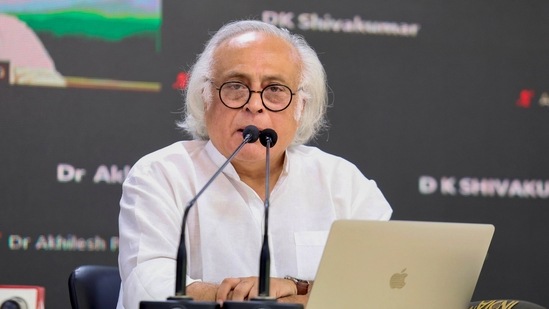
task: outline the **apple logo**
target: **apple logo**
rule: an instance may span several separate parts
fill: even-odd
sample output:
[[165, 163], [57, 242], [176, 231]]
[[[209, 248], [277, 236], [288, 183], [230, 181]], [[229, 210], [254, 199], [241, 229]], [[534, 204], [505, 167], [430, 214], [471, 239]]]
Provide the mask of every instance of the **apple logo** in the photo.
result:
[[390, 287], [393, 289], [398, 288], [396, 289], [400, 289], [404, 287], [406, 283], [405, 280], [405, 279], [408, 275], [409, 274], [405, 273], [406, 269], [405, 267], [400, 273], [396, 273], [391, 276], [390, 281]]

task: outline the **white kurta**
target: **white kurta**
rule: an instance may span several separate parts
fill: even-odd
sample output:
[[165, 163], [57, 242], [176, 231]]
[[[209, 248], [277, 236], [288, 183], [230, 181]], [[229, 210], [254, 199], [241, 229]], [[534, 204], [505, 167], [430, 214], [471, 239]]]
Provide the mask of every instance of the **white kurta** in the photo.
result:
[[[175, 293], [175, 262], [184, 207], [226, 160], [209, 141], [181, 141], [148, 155], [135, 164], [123, 186], [120, 217], [120, 249], [119, 262], [122, 279], [121, 297], [118, 308], [137, 309], [141, 300], [163, 300]], [[341, 158], [326, 153], [314, 147], [292, 146], [287, 151], [283, 172], [270, 194], [269, 227], [272, 278], [289, 275], [304, 279], [314, 279], [330, 226], [335, 219], [356, 219], [389, 220], [393, 211], [373, 180], [366, 179], [356, 166]], [[187, 225], [187, 245], [189, 257], [187, 285], [195, 280], [217, 283], [228, 277], [258, 276], [259, 270], [259, 257], [263, 232], [264, 203], [252, 189], [240, 180], [230, 163], [198, 200], [189, 214]]]

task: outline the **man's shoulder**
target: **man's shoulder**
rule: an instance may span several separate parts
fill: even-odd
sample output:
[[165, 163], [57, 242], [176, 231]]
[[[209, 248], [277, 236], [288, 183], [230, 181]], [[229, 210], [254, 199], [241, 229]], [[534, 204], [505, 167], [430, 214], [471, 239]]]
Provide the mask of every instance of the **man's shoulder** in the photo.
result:
[[145, 155], [137, 161], [136, 165], [146, 165], [167, 163], [177, 161], [182, 162], [180, 161], [190, 160], [192, 154], [203, 150], [206, 144], [206, 141], [190, 140], [184, 140], [182, 141], [178, 141], [159, 149]]
[[339, 156], [325, 151], [315, 146], [301, 145], [293, 146], [288, 148], [288, 152], [291, 157], [299, 158], [307, 160], [316, 160], [323, 161], [327, 160], [336, 162], [339, 161], [343, 161], [348, 162], [347, 160]]
[[356, 169], [356, 167], [353, 163], [342, 157], [325, 151], [317, 147], [313, 146], [301, 145], [293, 146], [288, 149], [288, 153], [290, 162], [295, 161], [300, 161], [300, 164], [310, 165], [314, 165], [320, 168], [325, 169], [341, 169], [347, 171], [350, 169]]

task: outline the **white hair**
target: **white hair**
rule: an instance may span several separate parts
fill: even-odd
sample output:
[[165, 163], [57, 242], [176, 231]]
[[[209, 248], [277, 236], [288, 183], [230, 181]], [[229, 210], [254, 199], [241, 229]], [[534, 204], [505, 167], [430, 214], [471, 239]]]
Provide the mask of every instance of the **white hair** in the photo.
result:
[[328, 102], [326, 78], [326, 73], [316, 53], [301, 36], [294, 34], [270, 24], [254, 20], [245, 20], [232, 22], [222, 27], [207, 43], [204, 50], [198, 57], [196, 63], [192, 66], [185, 97], [185, 119], [178, 123], [179, 127], [185, 130], [195, 138], [205, 140], [209, 139], [205, 121], [205, 107], [212, 102], [211, 92], [212, 67], [214, 63], [214, 53], [221, 43], [228, 39], [247, 32], [260, 32], [275, 36], [288, 42], [295, 48], [299, 55], [301, 63], [301, 74], [299, 86], [299, 99], [295, 117], [300, 122], [292, 144], [303, 144], [314, 138], [327, 125], [326, 112]]

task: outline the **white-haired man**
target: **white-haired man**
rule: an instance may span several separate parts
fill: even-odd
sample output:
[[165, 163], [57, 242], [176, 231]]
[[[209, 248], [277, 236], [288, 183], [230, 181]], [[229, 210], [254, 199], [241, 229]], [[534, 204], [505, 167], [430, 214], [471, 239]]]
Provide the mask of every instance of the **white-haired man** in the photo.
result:
[[[186, 96], [186, 114], [181, 126], [194, 136], [193, 140], [179, 142], [148, 155], [135, 164], [123, 186], [120, 219], [120, 264], [122, 285], [119, 308], [137, 308], [140, 300], [147, 299], [163, 300], [174, 293], [175, 260], [183, 212], [186, 204], [202, 187], [218, 168], [243, 141], [242, 132], [247, 125], [255, 125], [260, 131], [269, 128], [278, 133], [278, 139], [270, 153], [270, 211], [269, 215], [271, 258], [270, 294], [282, 301], [306, 304], [330, 225], [337, 219], [352, 219], [389, 220], [393, 211], [373, 180], [367, 179], [352, 163], [304, 144], [313, 138], [325, 125], [327, 96], [325, 72], [315, 52], [302, 38], [269, 24], [257, 21], [239, 21], [225, 25], [210, 40], [192, 69]], [[265, 148], [259, 141], [246, 145], [200, 198], [189, 214], [187, 226], [189, 260], [186, 292], [197, 300], [223, 301], [228, 300], [245, 300], [257, 295], [259, 262], [259, 253], [261, 248], [266, 176]], [[287, 276], [310, 282], [309, 289], [301, 290]]]

